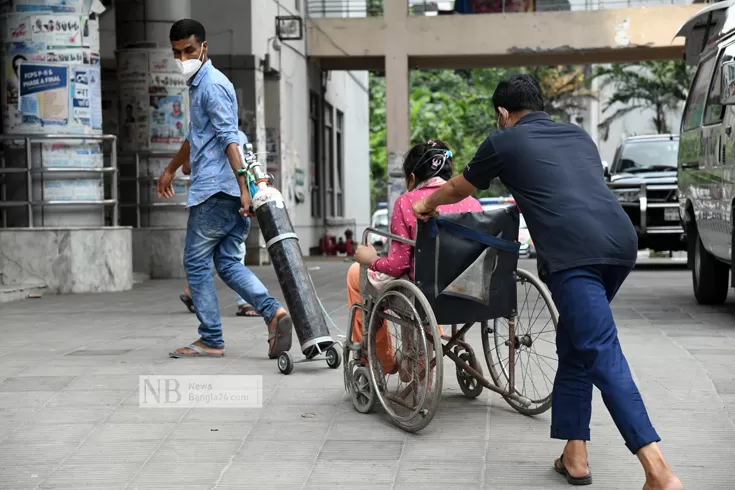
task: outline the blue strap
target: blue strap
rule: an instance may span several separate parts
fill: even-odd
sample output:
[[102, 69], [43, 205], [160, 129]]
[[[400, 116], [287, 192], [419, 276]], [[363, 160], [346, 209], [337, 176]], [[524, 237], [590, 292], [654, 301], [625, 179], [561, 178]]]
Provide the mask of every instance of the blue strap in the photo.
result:
[[487, 234], [472, 229], [441, 217], [434, 219], [430, 219], [428, 223], [429, 233], [432, 238], [438, 236], [438, 226], [440, 226], [452, 234], [473, 241], [481, 243], [496, 249], [512, 253], [518, 253], [520, 249], [520, 244], [506, 240]]

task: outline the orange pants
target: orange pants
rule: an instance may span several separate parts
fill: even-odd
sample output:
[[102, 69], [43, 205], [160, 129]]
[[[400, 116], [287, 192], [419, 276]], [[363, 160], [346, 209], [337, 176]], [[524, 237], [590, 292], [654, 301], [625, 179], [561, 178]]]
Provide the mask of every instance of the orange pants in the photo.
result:
[[[396, 363], [393, 344], [389, 329], [383, 320], [383, 325], [376, 333], [376, 354], [382, 365], [384, 374], [393, 373], [396, 371]], [[360, 264], [354, 263], [350, 268], [347, 275], [347, 285], [348, 301], [350, 306], [356, 303], [362, 305], [362, 297], [360, 291]], [[354, 321], [351, 327], [352, 333], [352, 340], [355, 342], [362, 342], [362, 335], [363, 313], [362, 309], [358, 309], [355, 313]]]
[[[391, 374], [397, 371], [394, 347], [390, 331], [384, 320], [382, 327], [377, 330], [376, 337], [376, 354], [382, 365], [384, 374]], [[350, 306], [356, 303], [362, 305], [362, 297], [360, 291], [360, 264], [354, 263], [350, 268], [347, 275], [347, 283], [348, 301]], [[354, 322], [351, 327], [352, 333], [352, 340], [356, 342], [362, 342], [362, 328], [363, 314], [362, 309], [358, 309], [355, 313]], [[443, 335], [443, 330], [440, 324], [439, 329], [440, 335]], [[407, 332], [402, 332], [402, 338], [409, 333]], [[403, 341], [405, 345], [407, 338], [404, 338]]]

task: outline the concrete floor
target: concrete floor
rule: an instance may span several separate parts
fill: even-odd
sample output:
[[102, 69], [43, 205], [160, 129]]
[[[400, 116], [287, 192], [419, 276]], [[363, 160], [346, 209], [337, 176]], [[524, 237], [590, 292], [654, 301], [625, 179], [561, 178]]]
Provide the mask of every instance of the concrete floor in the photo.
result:
[[[357, 414], [344, 390], [342, 370], [330, 370], [324, 362], [297, 365], [293, 373], [284, 377], [266, 356], [266, 329], [261, 320], [235, 317], [233, 293], [218, 283], [228, 355], [220, 359], [168, 359], [168, 352], [196, 339], [197, 321], [177, 299], [183, 285], [180, 281], [147, 281], [127, 293], [45, 297], [0, 305], [0, 488], [111, 489], [289, 489], [337, 487], [375, 489], [566, 489], [568, 484], [550, 469], [563, 444], [549, 439], [549, 412], [536, 417], [524, 417], [487, 390], [474, 401], [461, 396], [450, 360], [445, 363], [443, 397], [436, 418], [422, 432], [411, 436], [392, 426], [381, 411], [368, 415]], [[656, 264], [635, 271], [613, 304], [622, 344], [661, 439], [663, 450], [687, 489], [735, 488], [735, 375], [735, 300], [721, 307], [700, 307], [693, 300], [688, 270]], [[139, 375], [238, 374], [263, 375], [263, 408], [140, 408], [138, 387]], [[644, 480], [635, 458], [627, 451], [596, 390], [589, 458], [597, 489], [640, 489]], [[308, 263], [322, 301], [341, 330], [346, 330], [347, 309], [344, 276], [349, 263], [320, 261]], [[271, 268], [254, 269], [275, 295], [281, 297]], [[479, 328], [468, 339], [479, 348]], [[296, 338], [291, 353], [301, 355]], [[534, 263], [523, 263], [524, 268], [535, 271]]]

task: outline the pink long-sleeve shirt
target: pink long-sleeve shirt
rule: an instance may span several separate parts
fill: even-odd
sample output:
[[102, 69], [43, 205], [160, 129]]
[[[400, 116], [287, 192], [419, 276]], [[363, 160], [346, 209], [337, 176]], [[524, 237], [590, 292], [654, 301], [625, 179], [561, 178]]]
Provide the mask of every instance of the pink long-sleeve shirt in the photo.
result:
[[[390, 229], [390, 233], [415, 241], [417, 228], [416, 219], [412, 211], [413, 203], [428, 196], [445, 182], [441, 179], [433, 179], [425, 185], [413, 191], [406, 193], [399, 197], [394, 206]], [[391, 249], [388, 256], [375, 261], [370, 268], [375, 271], [384, 273], [397, 278], [409, 273], [410, 280], [414, 278], [413, 263], [413, 246], [396, 241], [392, 241]], [[469, 197], [455, 204], [439, 206], [438, 211], [442, 214], [448, 214], [464, 212], [482, 212], [482, 207], [478, 200]]]

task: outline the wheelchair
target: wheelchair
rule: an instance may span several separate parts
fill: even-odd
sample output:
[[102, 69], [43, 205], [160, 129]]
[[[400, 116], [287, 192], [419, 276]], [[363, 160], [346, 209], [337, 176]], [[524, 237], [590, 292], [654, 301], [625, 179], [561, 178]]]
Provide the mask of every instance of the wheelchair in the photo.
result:
[[[360, 276], [362, 303], [351, 305], [349, 316], [350, 333], [343, 347], [344, 382], [355, 409], [362, 413], [370, 413], [378, 402], [395, 425], [408, 432], [418, 432], [427, 426], [434, 417], [441, 399], [445, 356], [454, 361], [459, 388], [467, 398], [477, 398], [485, 388], [502, 396], [511, 407], [524, 415], [537, 415], [549, 410], [557, 361], [555, 343], [558, 313], [547, 287], [532, 273], [517, 268], [520, 245], [518, 241], [519, 216], [516, 206], [483, 212], [450, 214], [417, 223], [416, 242], [375, 229], [366, 229], [361, 243], [366, 244], [370, 233], [411, 245], [414, 250], [414, 280], [396, 279], [377, 289], [367, 278], [367, 266], [361, 265]], [[478, 356], [464, 336], [478, 322], [480, 326], [483, 356], [491, 378], [486, 380]], [[362, 312], [362, 338], [359, 342], [354, 338], [352, 326], [357, 312]], [[452, 327], [448, 333], [440, 325]], [[542, 327], [534, 329], [537, 320]]]

